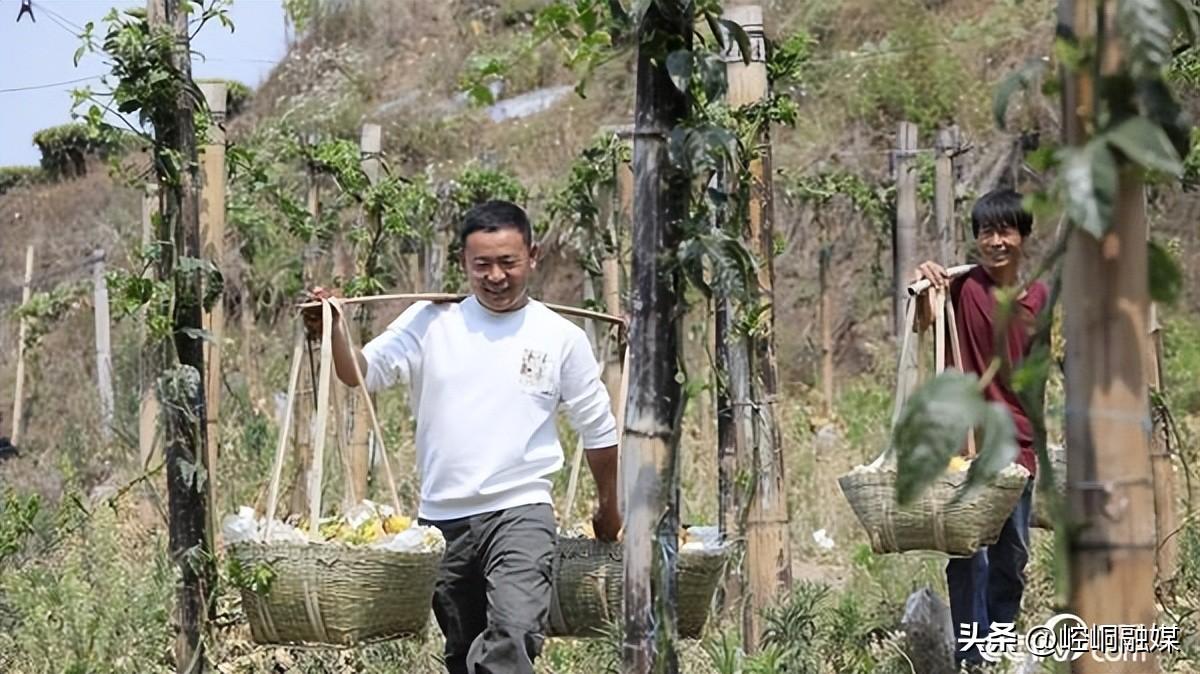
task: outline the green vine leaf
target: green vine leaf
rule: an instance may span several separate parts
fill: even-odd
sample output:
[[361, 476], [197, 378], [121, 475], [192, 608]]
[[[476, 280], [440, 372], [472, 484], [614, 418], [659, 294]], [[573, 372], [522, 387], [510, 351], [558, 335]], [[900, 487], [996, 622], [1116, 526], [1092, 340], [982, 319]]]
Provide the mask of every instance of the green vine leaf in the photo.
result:
[[1175, 177], [1181, 177], [1183, 172], [1183, 163], [1170, 139], [1161, 127], [1144, 117], [1134, 115], [1105, 133], [1108, 142], [1131, 160], [1146, 169], [1163, 172]]
[[687, 93], [690, 85], [692, 74], [693, 56], [691, 50], [677, 50], [672, 52], [667, 56], [666, 65], [668, 73], [672, 82], [681, 93]]
[[749, 37], [743, 28], [735, 22], [725, 19], [719, 19], [718, 22], [720, 29], [719, 33], [724, 33], [722, 43], [727, 45], [730, 39], [738, 46], [741, 58], [744, 64], [749, 65], [751, 62], [752, 55]]
[[1102, 138], [1097, 138], [1080, 148], [1067, 148], [1062, 162], [1067, 214], [1074, 223], [1097, 238], [1101, 237], [1110, 226], [1118, 179], [1117, 160]]
[[1003, 403], [989, 402], [984, 407], [979, 426], [980, 431], [977, 435], [981, 442], [976, 458], [971, 463], [968, 471], [967, 480], [956, 500], [989, 483], [1002, 471], [1012, 464], [1018, 453], [1018, 449], [1015, 439], [1015, 428], [1011, 415]]
[[892, 440], [897, 460], [897, 501], [903, 506], [913, 501], [945, 470], [950, 459], [961, 451], [971, 428], [978, 428], [982, 436], [979, 457], [975, 460], [984, 462], [977, 479], [986, 479], [996, 464], [1002, 467], [1012, 460], [1014, 429], [1007, 413], [984, 401], [978, 387], [979, 381], [974, 375], [948, 370], [929, 381], [916, 391], [904, 406], [893, 433]]
[[1018, 91], [1028, 91], [1046, 70], [1046, 60], [1036, 57], [1027, 60], [1020, 68], [1006, 76], [997, 87], [995, 93], [993, 101], [993, 116], [998, 127], [1002, 130], [1006, 128], [1006, 116], [1012, 95]]
[[1137, 78], [1160, 77], [1172, 56], [1172, 41], [1174, 33], [1172, 11], [1166, 0], [1121, 0], [1118, 4], [1116, 34], [1122, 36], [1126, 44], [1133, 76]]

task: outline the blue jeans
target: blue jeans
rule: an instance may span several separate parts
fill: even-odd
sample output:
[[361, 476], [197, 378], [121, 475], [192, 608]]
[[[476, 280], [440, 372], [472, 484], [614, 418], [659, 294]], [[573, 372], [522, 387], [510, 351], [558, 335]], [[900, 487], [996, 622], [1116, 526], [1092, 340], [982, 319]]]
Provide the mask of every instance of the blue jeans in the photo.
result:
[[955, 639], [955, 661], [984, 662], [977, 646], [963, 652], [959, 641], [960, 625], [974, 623], [978, 626], [978, 634], [981, 639], [985, 637], [993, 623], [1014, 623], [1018, 613], [1025, 584], [1025, 568], [1029, 555], [1032, 488], [1034, 483], [1030, 480], [1012, 513], [1005, 523], [996, 543], [982, 548], [971, 557], [950, 559], [946, 569], [951, 614]]

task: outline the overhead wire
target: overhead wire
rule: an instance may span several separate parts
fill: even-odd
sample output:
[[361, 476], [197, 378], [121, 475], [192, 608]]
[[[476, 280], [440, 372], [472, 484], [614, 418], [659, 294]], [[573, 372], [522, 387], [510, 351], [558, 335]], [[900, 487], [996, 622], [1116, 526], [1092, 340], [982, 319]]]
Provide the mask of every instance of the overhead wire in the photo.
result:
[[36, 90], [45, 89], [88, 81], [100, 79], [103, 75], [93, 75], [85, 77], [70, 80], [34, 85], [23, 86], [7, 88], [0, 88], [0, 93], [11, 93]]
[[32, 6], [38, 11], [44, 13], [61, 26], [65, 24], [75, 31], [76, 35], [84, 32], [84, 28], [41, 2], [31, 2]]

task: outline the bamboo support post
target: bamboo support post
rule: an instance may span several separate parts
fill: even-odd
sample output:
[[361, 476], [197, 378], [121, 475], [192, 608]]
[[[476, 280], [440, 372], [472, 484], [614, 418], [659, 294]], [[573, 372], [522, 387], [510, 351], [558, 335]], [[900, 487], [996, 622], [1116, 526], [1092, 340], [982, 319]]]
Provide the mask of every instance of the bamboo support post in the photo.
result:
[[[205, 257], [219, 270], [223, 270], [226, 217], [226, 153], [224, 125], [227, 99], [227, 85], [223, 82], [208, 82], [199, 84], [212, 118], [205, 143], [201, 149], [201, 174], [200, 225]], [[225, 322], [224, 298], [223, 294], [205, 315], [205, 327], [212, 338], [204, 343], [204, 359], [206, 366], [206, 408], [205, 431], [207, 435], [205, 464], [209, 477], [207, 495], [209, 510], [214, 516], [209, 518], [210, 539], [216, 541], [215, 516], [218, 512], [218, 451], [220, 444], [219, 420], [222, 383], [221, 369]]]
[[[781, 433], [775, 404], [779, 387], [774, 328], [769, 326], [764, 335], [750, 339], [750, 391], [754, 409], [750, 460], [752, 484], [746, 515], [746, 572], [744, 588], [743, 642], [748, 652], [756, 652], [765, 630], [763, 610], [791, 586], [791, 556], [786, 482]], [[774, 275], [775, 239], [770, 135], [764, 128], [758, 142], [758, 156], [751, 160], [749, 168], [751, 182], [747, 239], [760, 260], [756, 295], [767, 307], [766, 325], [774, 327]], [[757, 103], [769, 97], [762, 6], [744, 5], [726, 9], [725, 18], [743, 27], [749, 39], [748, 64], [732, 40], [725, 57], [729, 84], [727, 99], [732, 108]]]
[[113, 423], [114, 401], [113, 397], [110, 311], [107, 284], [105, 276], [105, 252], [98, 248], [93, 254], [93, 288], [94, 330], [97, 385], [101, 419], [101, 434], [105, 441], [111, 439]]
[[[28, 321], [22, 317], [19, 323], [17, 364], [12, 417], [11, 444], [19, 447], [22, 440], [24, 413], [25, 348], [28, 332]], [[25, 269], [22, 290], [22, 307], [27, 306], [31, 298], [35, 250], [34, 245], [29, 245], [26, 250]]]

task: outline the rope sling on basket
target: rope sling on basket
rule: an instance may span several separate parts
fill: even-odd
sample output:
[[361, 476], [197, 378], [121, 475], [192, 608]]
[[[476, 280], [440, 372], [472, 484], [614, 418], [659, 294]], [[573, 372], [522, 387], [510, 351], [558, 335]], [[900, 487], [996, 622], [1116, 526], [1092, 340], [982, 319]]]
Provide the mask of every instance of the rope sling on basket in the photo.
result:
[[[268, 563], [276, 575], [267, 592], [242, 588], [243, 601], [254, 638], [258, 643], [352, 645], [424, 633], [441, 553], [398, 553], [358, 547], [267, 542], [230, 545], [230, 555], [246, 568]], [[548, 636], [601, 636], [611, 620], [620, 620], [623, 595], [622, 544], [560, 535], [553, 563], [553, 582]], [[708, 616], [727, 555], [726, 546], [691, 546], [680, 550], [678, 571], [679, 625], [681, 637], [698, 638]], [[328, 407], [331, 361], [331, 306], [383, 301], [413, 301], [458, 302], [466, 295], [434, 294], [403, 294], [352, 298], [305, 304], [300, 308], [320, 306], [323, 312], [320, 369], [317, 386], [317, 421], [313, 460], [315, 474], [310, 483], [310, 535], [315, 536], [320, 510], [324, 433]], [[296, 338], [283, 426], [273, 468], [267, 503], [268, 542], [277, 504], [278, 489], [304, 346], [302, 330]], [[400, 510], [393, 478], [375, 412], [356, 359], [352, 360], [380, 450], [394, 506]], [[621, 318], [597, 312], [546, 303], [547, 307], [559, 313], [624, 325]], [[583, 448], [579, 446], [566, 502], [573, 503]], [[626, 346], [622, 372], [621, 397], [627, 388], [628, 350]], [[351, 343], [344, 312], [339, 310], [339, 326], [347, 343]], [[618, 434], [622, 430], [624, 412], [622, 399], [618, 403]]]
[[[621, 621], [623, 601], [623, 547], [621, 543], [599, 541], [593, 538], [559, 535], [552, 570], [553, 583], [547, 635], [558, 637], [603, 637], [609, 624]], [[677, 627], [680, 638], [699, 639], [710, 613], [716, 588], [722, 576], [727, 558], [727, 547], [718, 541], [715, 545], [681, 544], [677, 567]], [[578, 484], [578, 477], [585, 449], [580, 438], [572, 464], [563, 513], [568, 518], [573, 510]], [[619, 397], [616, 402], [618, 443], [624, 427], [624, 404], [628, 386], [629, 354], [626, 346], [623, 360]]]
[[[348, 646], [406, 636], [423, 636], [428, 624], [434, 583], [442, 554], [440, 549], [413, 550], [319, 542], [325, 440], [330, 401], [332, 350], [332, 307], [337, 300], [322, 303], [323, 320], [312, 465], [309, 481], [309, 540], [281, 540], [271, 537], [275, 522], [281, 476], [295, 401], [304, 347], [304, 331], [298, 329], [292, 359], [285, 413], [270, 478], [264, 536], [228, 545], [229, 556], [245, 571], [268, 567], [270, 580], [266, 587], [241, 586], [243, 605], [255, 642], [268, 644]], [[356, 361], [355, 374], [379, 447], [390, 496], [396, 512], [400, 511], [398, 494], [374, 408]], [[350, 339], [343, 311], [338, 326], [348, 343]]]
[[[897, 476], [895, 452], [890, 442], [874, 463], [857, 468], [839, 477], [839, 485], [860, 523], [868, 534], [876, 554], [930, 549], [954, 556], [970, 556], [982, 546], [994, 543], [1021, 495], [1029, 476], [1024, 468], [1015, 464], [1004, 469], [991, 482], [963, 495], [959, 494], [967, 480], [968, 470], [949, 470], [943, 473], [913, 502], [904, 506], [897, 505], [895, 488]], [[903, 337], [897, 370], [896, 390], [891, 425], [894, 429], [904, 405], [921, 378], [918, 352], [915, 358], [910, 357], [911, 336], [914, 331], [918, 294], [928, 289], [928, 282], [911, 286], [906, 302]], [[954, 306], [943, 291], [931, 289], [935, 313], [935, 371], [940, 374], [946, 367], [946, 336], [948, 332], [956, 363], [962, 363]], [[974, 433], [969, 432], [966, 438], [968, 458], [975, 456]], [[966, 266], [949, 269], [951, 276], [962, 275], [973, 267]]]

